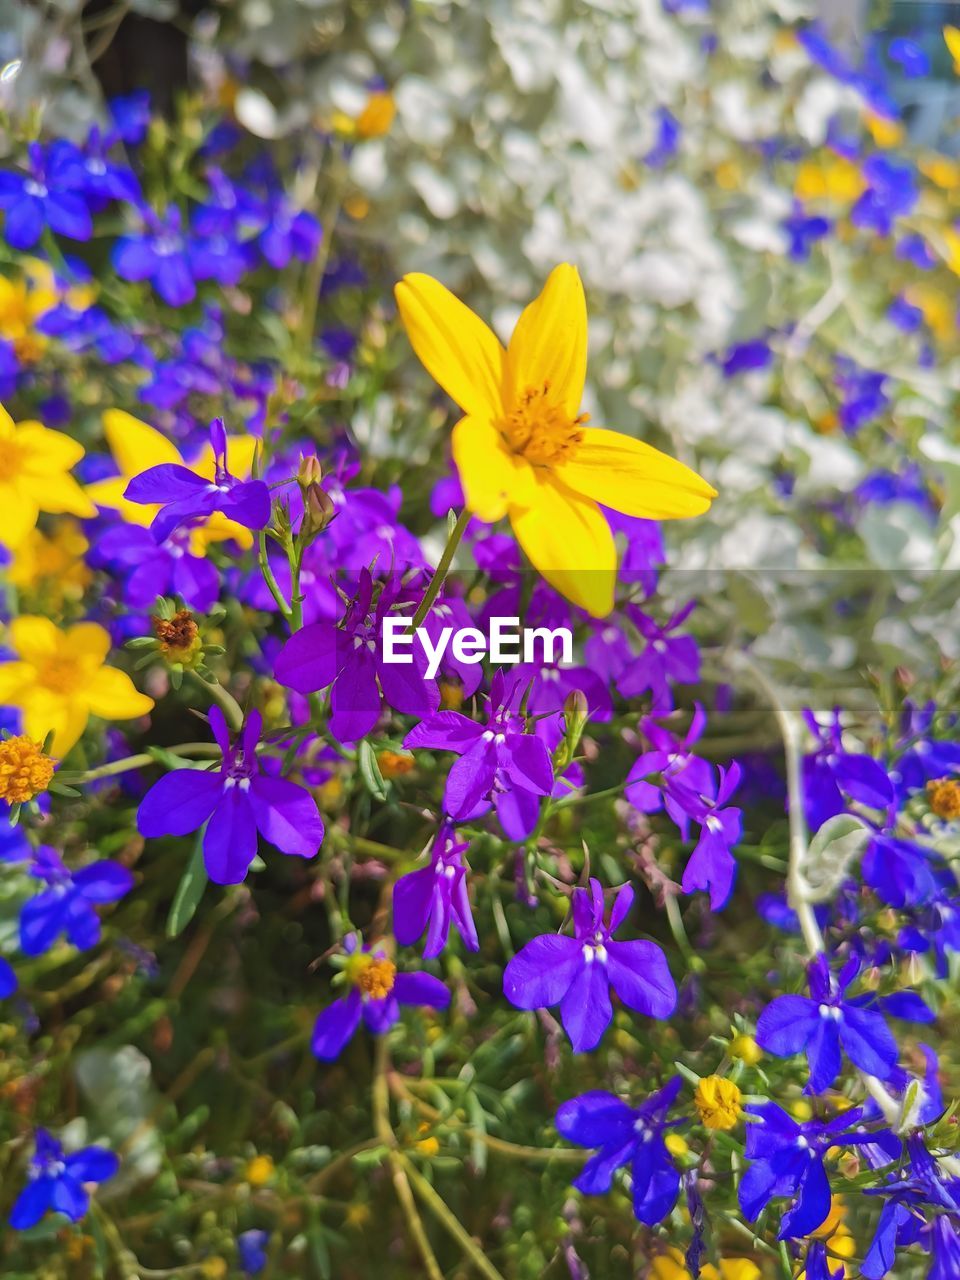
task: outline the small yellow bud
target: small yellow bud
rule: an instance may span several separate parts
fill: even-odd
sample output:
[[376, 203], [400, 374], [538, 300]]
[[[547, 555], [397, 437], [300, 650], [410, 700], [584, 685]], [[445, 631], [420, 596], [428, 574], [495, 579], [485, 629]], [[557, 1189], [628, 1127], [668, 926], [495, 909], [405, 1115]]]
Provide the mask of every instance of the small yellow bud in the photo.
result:
[[667, 1134], [664, 1139], [664, 1143], [669, 1153], [673, 1156], [678, 1158], [687, 1155], [689, 1151], [689, 1147], [686, 1141], [678, 1134], [673, 1132]]
[[804, 1099], [800, 1098], [788, 1104], [787, 1108], [793, 1117], [799, 1121], [804, 1122], [812, 1118], [813, 1112], [811, 1105]]
[[741, 1091], [733, 1082], [717, 1075], [701, 1078], [694, 1095], [694, 1102], [702, 1123], [706, 1128], [714, 1130], [730, 1130], [737, 1124], [741, 1113]]
[[264, 1155], [257, 1155], [248, 1162], [245, 1172], [245, 1179], [251, 1186], [258, 1187], [262, 1186], [269, 1182], [274, 1172], [274, 1163], [271, 1157]]
[[739, 1034], [732, 1040], [729, 1050], [731, 1056], [742, 1061], [746, 1066], [755, 1066], [763, 1058], [763, 1051], [753, 1037], [745, 1034]]

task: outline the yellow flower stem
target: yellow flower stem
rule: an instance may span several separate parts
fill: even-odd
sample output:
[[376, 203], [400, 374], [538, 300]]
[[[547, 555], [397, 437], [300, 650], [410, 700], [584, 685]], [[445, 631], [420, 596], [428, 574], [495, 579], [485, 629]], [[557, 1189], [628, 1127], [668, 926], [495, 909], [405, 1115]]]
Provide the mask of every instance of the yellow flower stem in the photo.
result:
[[238, 732], [243, 728], [244, 714], [240, 706], [230, 693], [223, 685], [211, 683], [195, 672], [189, 670], [185, 673], [192, 676], [198, 684], [202, 686], [212, 701], [217, 703], [223, 711], [229, 726], [234, 732]]
[[412, 626], [414, 630], [421, 625], [438, 594], [448, 572], [454, 556], [472, 514], [464, 507], [451, 531], [437, 567], [413, 618]]
[[[774, 713], [782, 735], [785, 759], [788, 800], [789, 857], [786, 887], [788, 905], [796, 912], [808, 954], [811, 959], [825, 952], [825, 944], [809, 894], [804, 870], [808, 850], [803, 791], [801, 734], [797, 721], [784, 704], [773, 682], [745, 653], [737, 652], [732, 655], [734, 665], [751, 680], [757, 690], [764, 696]], [[858, 1074], [867, 1092], [876, 1102], [888, 1123], [896, 1123], [900, 1116], [900, 1104], [876, 1077], [858, 1069]]]

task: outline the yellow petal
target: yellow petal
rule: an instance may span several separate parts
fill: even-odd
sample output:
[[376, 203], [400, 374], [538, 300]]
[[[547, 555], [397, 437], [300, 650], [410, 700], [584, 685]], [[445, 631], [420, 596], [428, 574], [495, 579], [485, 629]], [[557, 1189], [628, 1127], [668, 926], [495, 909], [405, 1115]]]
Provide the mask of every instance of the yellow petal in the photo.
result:
[[72, 748], [82, 735], [88, 720], [88, 710], [82, 699], [57, 697], [48, 693], [40, 692], [23, 705], [22, 723], [24, 734], [42, 743], [51, 729], [54, 735], [49, 750], [54, 757], [62, 759]]
[[32, 686], [35, 672], [32, 666], [24, 662], [11, 661], [0, 663], [0, 705], [7, 706], [19, 706], [23, 697], [27, 695]]
[[150, 525], [160, 506], [155, 505], [143, 505], [129, 501], [122, 496], [130, 479], [126, 476], [120, 476], [99, 481], [87, 486], [85, 490], [87, 496], [96, 506], [117, 511], [126, 522], [146, 528]]
[[0, 541], [9, 548], [17, 548], [36, 525], [39, 513], [39, 508], [37, 502], [22, 484], [0, 484], [0, 510], [3, 514], [0, 523]]
[[528, 388], [539, 388], [549, 383], [552, 401], [563, 406], [570, 418], [577, 416], [582, 398], [587, 363], [587, 316], [584, 292], [577, 269], [569, 264], [561, 264], [552, 271], [540, 295], [523, 311], [508, 345], [505, 369], [505, 397], [508, 411], [518, 395]]
[[24, 469], [32, 476], [45, 476], [68, 470], [83, 458], [85, 451], [82, 445], [63, 433], [45, 428], [40, 422], [31, 420], [17, 424], [16, 445], [22, 452]]
[[955, 70], [960, 69], [960, 28], [950, 25], [943, 27], [943, 36], [947, 47], [954, 60]]
[[58, 654], [63, 646], [65, 638], [50, 619], [37, 615], [22, 615], [12, 620], [9, 627], [9, 636], [11, 646], [20, 658], [29, 663], [36, 665], [45, 660]]
[[95, 623], [83, 622], [69, 627], [65, 634], [65, 643], [68, 650], [74, 656], [87, 659], [97, 666], [103, 665], [111, 647], [111, 639], [107, 630]]
[[128, 719], [143, 715], [150, 711], [154, 705], [153, 700], [137, 690], [129, 677], [123, 672], [110, 667], [101, 667], [91, 678], [83, 690], [83, 697], [92, 713], [106, 719]]
[[620, 433], [600, 428], [590, 428], [585, 431], [583, 441], [570, 459], [556, 464], [553, 471], [562, 482], [580, 494], [626, 515], [656, 519], [678, 518], [699, 515], [708, 509], [717, 492], [691, 469], [651, 446]]
[[495, 421], [503, 414], [502, 384], [505, 353], [497, 337], [480, 318], [441, 284], [430, 276], [414, 272], [404, 277], [395, 287], [395, 295], [405, 329], [415, 352], [425, 368], [466, 414]]
[[118, 409], [110, 409], [103, 412], [102, 419], [105, 437], [115, 461], [125, 478], [132, 477], [153, 466], [165, 464], [183, 464], [183, 458], [173, 442], [164, 434], [126, 412]]
[[79, 517], [92, 518], [97, 514], [96, 508], [88, 496], [77, 482], [67, 473], [55, 473], [50, 475], [24, 475], [20, 485], [24, 493], [35, 500], [43, 511], [56, 514], [69, 513]]
[[0, 404], [0, 438], [9, 438], [13, 436], [15, 432], [15, 425], [10, 415], [4, 407]]
[[540, 468], [533, 470], [534, 492], [531, 505], [525, 508], [511, 506], [508, 513], [518, 541], [535, 568], [561, 594], [596, 617], [606, 616], [613, 607], [617, 565], [614, 541], [608, 525], [597, 506], [556, 482], [551, 473]]
[[522, 506], [533, 499], [535, 489], [532, 468], [523, 458], [512, 453], [506, 446], [501, 435], [488, 420], [468, 417], [457, 422], [452, 434], [452, 451], [464, 492], [467, 508], [482, 520], [492, 522], [502, 518], [511, 502]]
[[253, 535], [249, 529], [226, 517], [221, 513], [215, 512], [205, 521], [190, 530], [190, 553], [199, 558], [205, 557], [209, 546], [218, 542], [228, 540], [235, 541], [243, 549], [249, 549], [253, 544]]

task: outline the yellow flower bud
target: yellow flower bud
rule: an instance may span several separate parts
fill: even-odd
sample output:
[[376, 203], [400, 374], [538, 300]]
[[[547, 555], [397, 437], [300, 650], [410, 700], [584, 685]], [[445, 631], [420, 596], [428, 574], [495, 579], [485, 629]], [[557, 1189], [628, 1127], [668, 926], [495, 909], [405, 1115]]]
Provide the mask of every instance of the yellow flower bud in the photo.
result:
[[739, 1034], [732, 1040], [729, 1050], [731, 1056], [742, 1061], [746, 1066], [755, 1066], [763, 1058], [763, 1051], [753, 1037], [745, 1034]]
[[728, 1130], [733, 1128], [737, 1123], [741, 1113], [741, 1091], [733, 1082], [717, 1075], [701, 1078], [694, 1095], [694, 1102], [702, 1123], [706, 1128], [714, 1130]]
[[262, 1186], [269, 1182], [274, 1172], [274, 1163], [271, 1157], [264, 1155], [257, 1155], [248, 1162], [245, 1172], [245, 1180], [252, 1186], [257, 1187]]

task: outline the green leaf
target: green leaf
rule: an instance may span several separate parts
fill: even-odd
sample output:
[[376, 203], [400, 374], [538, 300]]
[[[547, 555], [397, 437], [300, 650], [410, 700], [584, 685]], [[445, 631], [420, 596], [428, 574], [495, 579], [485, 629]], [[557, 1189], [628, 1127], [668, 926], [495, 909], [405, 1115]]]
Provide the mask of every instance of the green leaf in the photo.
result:
[[376, 799], [380, 801], [385, 801], [387, 797], [387, 789], [374, 751], [368, 740], [364, 739], [360, 742], [358, 749], [358, 763], [362, 780], [369, 793]]
[[193, 853], [178, 886], [171, 908], [166, 926], [166, 937], [171, 938], [177, 937], [190, 921], [195, 913], [208, 882], [203, 856], [203, 835], [207, 824], [203, 825], [196, 838]]

